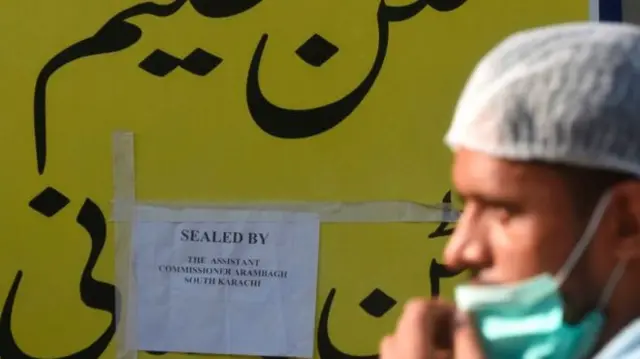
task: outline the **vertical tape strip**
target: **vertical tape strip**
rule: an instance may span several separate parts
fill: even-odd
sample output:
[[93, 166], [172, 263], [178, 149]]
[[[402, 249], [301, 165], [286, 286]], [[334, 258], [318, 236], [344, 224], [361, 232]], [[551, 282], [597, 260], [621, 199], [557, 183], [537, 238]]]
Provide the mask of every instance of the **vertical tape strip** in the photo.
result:
[[600, 1], [603, 1], [601, 0], [589, 0], [589, 19], [592, 21], [599, 21], [599, 11]]
[[135, 280], [132, 269], [132, 228], [135, 197], [134, 154], [134, 137], [132, 133], [119, 132], [113, 134], [113, 183], [114, 203], [118, 204], [118, 211], [123, 215], [115, 221], [115, 282], [120, 294], [116, 299], [116, 307], [117, 325], [115, 337], [116, 343], [116, 358], [121, 359], [137, 359], [137, 341], [136, 312], [137, 300]]

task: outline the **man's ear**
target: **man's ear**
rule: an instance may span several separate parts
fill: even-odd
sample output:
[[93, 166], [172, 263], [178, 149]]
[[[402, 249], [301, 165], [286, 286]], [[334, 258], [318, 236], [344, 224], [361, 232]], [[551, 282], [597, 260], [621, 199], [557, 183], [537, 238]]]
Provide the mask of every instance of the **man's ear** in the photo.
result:
[[616, 217], [618, 242], [616, 252], [619, 260], [625, 260], [629, 261], [636, 260], [640, 260], [640, 181], [634, 180], [621, 183], [615, 186], [613, 202], [615, 203], [616, 210], [612, 211]]

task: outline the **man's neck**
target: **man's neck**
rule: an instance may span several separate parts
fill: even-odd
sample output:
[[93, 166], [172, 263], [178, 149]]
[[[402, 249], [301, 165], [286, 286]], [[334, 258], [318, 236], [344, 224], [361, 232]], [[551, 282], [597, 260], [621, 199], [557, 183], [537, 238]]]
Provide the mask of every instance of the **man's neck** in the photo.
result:
[[601, 350], [604, 346], [612, 340], [624, 329], [635, 320], [640, 319], [640, 300], [636, 301], [625, 301], [625, 303], [613, 302], [609, 307], [606, 314], [606, 322], [596, 348], [596, 353]]

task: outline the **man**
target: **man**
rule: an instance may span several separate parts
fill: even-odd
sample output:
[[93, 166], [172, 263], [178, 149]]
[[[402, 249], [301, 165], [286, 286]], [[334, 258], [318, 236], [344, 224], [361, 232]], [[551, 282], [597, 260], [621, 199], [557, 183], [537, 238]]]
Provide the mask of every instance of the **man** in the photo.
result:
[[617, 359], [640, 358], [640, 30], [630, 24], [578, 23], [551, 26], [518, 33], [505, 40], [479, 62], [463, 91], [445, 141], [454, 152], [453, 183], [464, 202], [464, 209], [444, 255], [447, 266], [471, 271], [472, 282], [456, 288], [456, 305], [439, 300], [415, 299], [406, 305], [395, 332], [381, 341], [380, 359], [426, 359], [444, 357], [471, 359], [520, 358]]

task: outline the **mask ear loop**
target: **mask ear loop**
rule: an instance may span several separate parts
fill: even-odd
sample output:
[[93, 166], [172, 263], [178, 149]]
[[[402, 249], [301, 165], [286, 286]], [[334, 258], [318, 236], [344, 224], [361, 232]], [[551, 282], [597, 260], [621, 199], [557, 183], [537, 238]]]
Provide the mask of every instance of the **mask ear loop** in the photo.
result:
[[[612, 194], [609, 190], [601, 198], [595, 208], [587, 225], [583, 234], [573, 250], [570, 254], [562, 268], [558, 271], [555, 277], [558, 284], [560, 286], [564, 283], [586, 250], [586, 249], [593, 239], [596, 232], [600, 224], [600, 222], [610, 202]], [[617, 269], [617, 267], [614, 271], [614, 275]]]
[[601, 309], [605, 307], [609, 302], [626, 269], [627, 261], [625, 260], [619, 262], [614, 269], [611, 274], [598, 302], [598, 308]]

